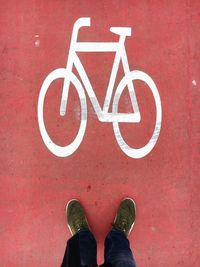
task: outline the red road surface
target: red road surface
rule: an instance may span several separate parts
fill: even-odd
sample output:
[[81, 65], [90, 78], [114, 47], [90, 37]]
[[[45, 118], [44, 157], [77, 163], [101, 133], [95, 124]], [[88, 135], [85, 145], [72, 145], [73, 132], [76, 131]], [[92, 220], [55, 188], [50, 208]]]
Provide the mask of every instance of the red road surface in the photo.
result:
[[[199, 119], [200, 75], [200, 4], [199, 0], [187, 1], [59, 1], [36, 1], [1, 1], [0, 3], [0, 51], [1, 55], [0, 72], [0, 149], [0, 177], [1, 181], [0, 194], [0, 251], [2, 267], [36, 267], [59, 266], [63, 257], [66, 241], [70, 237], [65, 218], [65, 204], [71, 197], [80, 199], [86, 210], [93, 231], [98, 241], [98, 262], [102, 263], [104, 238], [110, 227], [120, 200], [126, 196], [134, 197], [137, 205], [137, 220], [130, 241], [138, 266], [145, 267], [151, 266], [158, 267], [169, 266], [200, 267], [200, 210], [199, 149], [200, 127]], [[133, 159], [126, 156], [119, 147], [115, 139], [111, 123], [99, 123], [88, 98], [88, 122], [85, 136], [78, 150], [68, 158], [59, 158], [50, 153], [44, 144], [39, 131], [37, 117], [37, 103], [41, 85], [47, 74], [54, 69], [66, 66], [68, 52], [73, 24], [80, 17], [91, 17], [92, 23], [90, 28], [81, 29], [79, 39], [85, 41], [117, 41], [118, 37], [109, 31], [110, 26], [131, 26], [134, 34], [126, 39], [126, 48], [131, 68], [145, 71], [152, 77], [158, 88], [162, 102], [163, 116], [161, 134], [155, 147], [150, 154], [141, 159]], [[65, 144], [65, 138], [72, 138], [77, 129], [79, 116], [79, 104], [76, 94], [71, 96], [69, 111], [70, 116], [59, 117], [59, 104], [62, 81], [56, 81], [49, 92], [45, 104], [45, 119], [49, 132], [59, 144]], [[136, 147], [145, 143], [151, 133], [155, 114], [151, 95], [139, 82], [136, 89], [143, 118], [140, 125], [123, 125], [123, 132], [128, 141]], [[112, 62], [112, 56], [82, 54], [81, 57], [101, 104], [105, 94], [104, 88], [107, 83]], [[120, 108], [128, 109], [129, 104], [123, 101]]]

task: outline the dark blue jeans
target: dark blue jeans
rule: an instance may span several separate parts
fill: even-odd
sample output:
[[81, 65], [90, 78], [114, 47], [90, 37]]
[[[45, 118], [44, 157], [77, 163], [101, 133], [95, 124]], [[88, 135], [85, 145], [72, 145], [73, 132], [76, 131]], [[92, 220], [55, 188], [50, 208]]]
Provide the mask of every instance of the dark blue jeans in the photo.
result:
[[[88, 229], [80, 230], [80, 231], [70, 239], [68, 240], [66, 249], [63, 261], [61, 267], [72, 267], [89, 266], [94, 267], [92, 266], [97, 266], [97, 246], [96, 241], [92, 233]], [[112, 229], [108, 234], [105, 240], [104, 261], [103, 266], [124, 267], [136, 267], [136, 265], [130, 248], [129, 241], [121, 230]]]

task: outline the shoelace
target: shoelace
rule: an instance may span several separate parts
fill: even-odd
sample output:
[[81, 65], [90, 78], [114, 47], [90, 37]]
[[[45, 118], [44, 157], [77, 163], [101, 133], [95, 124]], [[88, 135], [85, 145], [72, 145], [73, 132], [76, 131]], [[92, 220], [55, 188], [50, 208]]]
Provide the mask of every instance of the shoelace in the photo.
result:
[[126, 211], [122, 212], [124, 211], [121, 211], [121, 216], [120, 214], [117, 220], [116, 225], [113, 225], [118, 227], [124, 232], [126, 232], [127, 228], [128, 227], [130, 223], [129, 218], [129, 216], [127, 216], [127, 212]]
[[127, 219], [121, 216], [120, 217], [118, 221], [118, 227], [125, 232], [126, 232], [126, 228], [128, 224]]
[[79, 217], [75, 217], [74, 220], [74, 227], [76, 231], [78, 231], [83, 228], [85, 227], [85, 220], [83, 216]]

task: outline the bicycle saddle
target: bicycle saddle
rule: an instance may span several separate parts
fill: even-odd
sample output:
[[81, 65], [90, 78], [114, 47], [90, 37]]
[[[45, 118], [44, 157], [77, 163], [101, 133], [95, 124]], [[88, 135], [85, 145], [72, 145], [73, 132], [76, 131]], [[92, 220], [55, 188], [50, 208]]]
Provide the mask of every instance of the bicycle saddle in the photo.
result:
[[131, 36], [131, 27], [111, 27], [110, 30], [112, 32], [119, 35], [126, 36]]

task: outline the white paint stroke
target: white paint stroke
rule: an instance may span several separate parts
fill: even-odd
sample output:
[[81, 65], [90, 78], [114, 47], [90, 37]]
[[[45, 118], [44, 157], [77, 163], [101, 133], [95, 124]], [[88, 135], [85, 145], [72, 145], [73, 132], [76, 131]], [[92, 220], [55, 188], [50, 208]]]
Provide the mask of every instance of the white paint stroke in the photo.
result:
[[192, 80], [192, 83], [195, 87], [197, 84], [195, 80]]
[[38, 47], [40, 46], [40, 40], [39, 39], [35, 41], [35, 46]]

